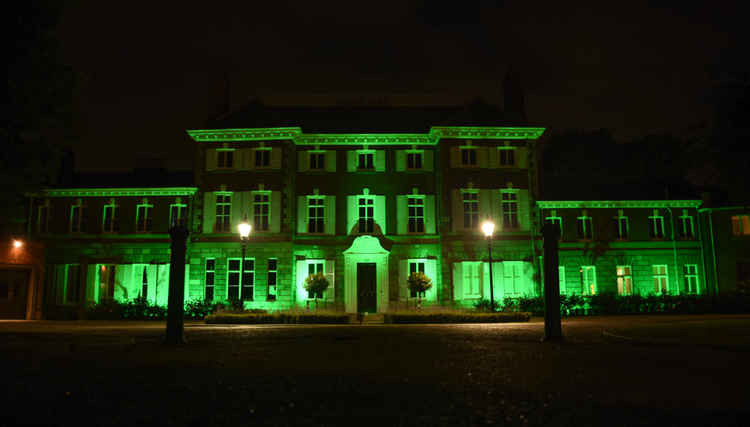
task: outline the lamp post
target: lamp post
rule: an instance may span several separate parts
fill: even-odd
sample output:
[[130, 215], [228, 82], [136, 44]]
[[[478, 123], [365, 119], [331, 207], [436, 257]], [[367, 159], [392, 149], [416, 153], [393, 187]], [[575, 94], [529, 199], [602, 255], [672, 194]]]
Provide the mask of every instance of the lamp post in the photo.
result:
[[[246, 244], [251, 230], [251, 226], [247, 220], [247, 215], [245, 214], [242, 222], [238, 226], [238, 231], [240, 235], [241, 241], [241, 270], [240, 279], [238, 285], [239, 286], [238, 293], [238, 299], [242, 305], [242, 297], [241, 293], [243, 290], [244, 273]], [[244, 309], [244, 306], [241, 307]]]
[[494, 312], [494, 288], [493, 283], [492, 260], [492, 253], [491, 249], [492, 243], [492, 236], [494, 231], [495, 225], [492, 221], [485, 221], [482, 225], [482, 230], [487, 238], [488, 246], [489, 269], [490, 285], [490, 304], [491, 312], [495, 313]]

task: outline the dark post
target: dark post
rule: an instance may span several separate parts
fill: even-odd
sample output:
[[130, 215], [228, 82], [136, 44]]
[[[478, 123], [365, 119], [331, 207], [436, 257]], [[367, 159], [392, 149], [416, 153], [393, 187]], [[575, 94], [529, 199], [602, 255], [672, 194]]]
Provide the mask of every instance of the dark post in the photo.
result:
[[169, 284], [167, 322], [165, 343], [170, 344], [185, 344], [184, 329], [184, 297], [185, 275], [186, 243], [189, 232], [184, 225], [175, 225], [169, 231], [171, 242], [170, 271]]
[[493, 314], [495, 309], [494, 300], [494, 290], [493, 281], [492, 262], [493, 264], [492, 255], [492, 250], [491, 252], [492, 244], [492, 239], [491, 235], [487, 237], [488, 243], [488, 249], [489, 267], [490, 289], [490, 300], [491, 298], [490, 305], [491, 311]]
[[559, 275], [558, 268], [559, 263], [558, 258], [558, 243], [560, 234], [560, 230], [556, 224], [545, 224], [542, 229], [544, 241], [544, 256], [543, 260], [544, 276], [545, 327], [545, 333], [542, 341], [558, 341], [562, 340], [561, 324], [560, 303]]
[[241, 251], [241, 270], [238, 293], [238, 297], [240, 309], [240, 311], [244, 311], [244, 306], [243, 299], [244, 295], [242, 295], [244, 284], [245, 264], [246, 242], [244, 238], [242, 238]]

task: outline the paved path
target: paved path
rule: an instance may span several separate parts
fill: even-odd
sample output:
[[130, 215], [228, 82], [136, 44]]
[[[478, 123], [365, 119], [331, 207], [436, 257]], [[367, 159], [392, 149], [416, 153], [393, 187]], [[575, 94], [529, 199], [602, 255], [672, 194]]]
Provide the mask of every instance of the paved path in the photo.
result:
[[0, 360], [6, 368], [3, 402], [11, 409], [1, 412], [0, 421], [14, 426], [18, 421], [70, 425], [352, 425], [490, 425], [742, 425], [748, 418], [748, 335], [750, 316], [621, 316], [565, 320], [563, 344], [539, 344], [543, 329], [539, 318], [529, 323], [482, 325], [389, 325], [224, 326], [186, 323], [187, 346], [175, 348], [160, 344], [164, 322], [0, 322]]

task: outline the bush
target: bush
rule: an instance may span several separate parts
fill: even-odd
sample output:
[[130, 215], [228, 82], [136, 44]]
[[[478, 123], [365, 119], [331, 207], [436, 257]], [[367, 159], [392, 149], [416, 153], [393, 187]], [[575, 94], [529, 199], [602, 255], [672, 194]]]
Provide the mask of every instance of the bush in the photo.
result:
[[316, 298], [321, 298], [321, 300], [323, 296], [323, 292], [329, 287], [329, 283], [325, 276], [322, 272], [319, 272], [315, 274], [310, 274], [305, 280], [304, 289]]
[[457, 312], [418, 312], [386, 313], [384, 316], [385, 323], [395, 323], [399, 324], [410, 323], [497, 323], [520, 322], [528, 322], [530, 318], [530, 314], [521, 312], [515, 313], [487, 313], [465, 312], [456, 311]]
[[[490, 300], [482, 298], [473, 305], [475, 310], [479, 312], [491, 312], [491, 307]], [[501, 310], [503, 308], [503, 304], [495, 300], [495, 311]]]
[[426, 276], [423, 272], [415, 272], [410, 274], [407, 280], [407, 287], [411, 293], [415, 294], [419, 297], [423, 296], [426, 291], [432, 288], [432, 283], [431, 279]]

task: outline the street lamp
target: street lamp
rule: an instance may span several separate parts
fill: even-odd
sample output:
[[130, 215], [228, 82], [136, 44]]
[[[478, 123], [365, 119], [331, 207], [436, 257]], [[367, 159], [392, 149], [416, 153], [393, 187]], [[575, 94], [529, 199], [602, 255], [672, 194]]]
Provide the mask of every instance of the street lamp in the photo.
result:
[[492, 221], [485, 221], [482, 225], [482, 230], [487, 238], [488, 246], [489, 269], [490, 285], [490, 304], [491, 312], [495, 313], [494, 312], [494, 293], [492, 265], [492, 253], [491, 248], [492, 236], [494, 231], [495, 225]]
[[242, 222], [238, 226], [238, 231], [240, 235], [241, 241], [241, 271], [239, 283], [238, 296], [241, 305], [242, 297], [241, 293], [243, 290], [244, 272], [244, 268], [246, 244], [252, 227], [247, 220], [247, 215], [245, 214]]

